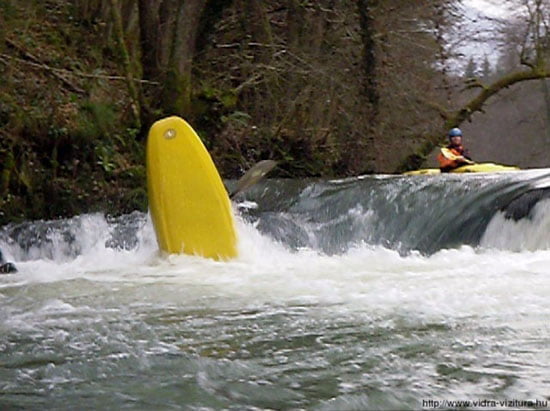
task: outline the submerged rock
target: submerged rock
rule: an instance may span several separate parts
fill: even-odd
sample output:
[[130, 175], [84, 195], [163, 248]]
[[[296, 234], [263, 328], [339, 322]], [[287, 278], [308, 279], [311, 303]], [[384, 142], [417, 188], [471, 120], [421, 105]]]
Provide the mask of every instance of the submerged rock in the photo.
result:
[[544, 187], [531, 190], [516, 197], [506, 206], [503, 209], [506, 219], [512, 219], [515, 221], [525, 218], [532, 218], [532, 211], [535, 205], [541, 200], [550, 198], [550, 187]]

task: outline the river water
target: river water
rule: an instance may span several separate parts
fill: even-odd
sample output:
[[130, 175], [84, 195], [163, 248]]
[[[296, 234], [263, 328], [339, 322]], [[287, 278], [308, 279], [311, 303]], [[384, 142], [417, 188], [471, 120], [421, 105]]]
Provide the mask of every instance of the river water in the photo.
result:
[[17, 264], [20, 273], [0, 276], [0, 409], [168, 409], [215, 410], [304, 409], [329, 410], [400, 409], [550, 409], [550, 200], [542, 199], [514, 220], [507, 205], [530, 189], [549, 186], [550, 170], [535, 170], [504, 174], [418, 177], [373, 176], [334, 181], [264, 181], [236, 202], [240, 257], [230, 262], [217, 262], [196, 257], [159, 255], [149, 217], [139, 212], [115, 218], [93, 213], [59, 221], [34, 221], [0, 227], [0, 245], [6, 257]]

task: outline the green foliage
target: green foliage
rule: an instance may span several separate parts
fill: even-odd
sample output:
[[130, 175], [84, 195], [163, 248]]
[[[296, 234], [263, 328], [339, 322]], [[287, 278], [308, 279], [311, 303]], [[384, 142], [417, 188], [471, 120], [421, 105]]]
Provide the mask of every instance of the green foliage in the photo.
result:
[[[79, 21], [76, 5], [56, 0], [45, 2], [26, 0], [20, 2], [0, 0], [0, 33], [9, 33], [9, 38], [17, 44], [17, 48], [6, 46], [1, 36], [0, 50], [8, 56], [0, 64], [0, 224], [23, 219], [52, 218], [96, 210], [112, 213], [130, 212], [135, 209], [146, 210], [145, 159], [141, 130], [132, 127], [127, 102], [127, 92], [125, 82], [106, 80], [106, 76], [119, 73], [118, 59], [112, 59], [112, 42], [104, 42], [105, 24], [99, 17], [86, 26]], [[73, 70], [77, 73], [88, 73], [89, 77], [80, 77], [58, 69]], [[86, 95], [73, 92], [70, 83], [86, 91]], [[45, 62], [45, 66], [37, 65], [35, 59]]]
[[81, 119], [80, 131], [84, 137], [91, 139], [102, 138], [100, 137], [109, 136], [116, 128], [116, 118], [117, 118], [114, 106], [110, 103], [86, 101], [82, 104], [81, 108], [84, 115]]
[[238, 101], [238, 97], [235, 91], [231, 89], [221, 89], [214, 87], [210, 85], [204, 85], [195, 98], [197, 100], [204, 100], [209, 101], [210, 105], [219, 104], [224, 109], [234, 109], [237, 105]]
[[112, 172], [115, 169], [116, 165], [114, 162], [114, 156], [115, 152], [113, 147], [109, 144], [101, 141], [96, 144], [95, 148], [95, 152], [97, 159], [97, 164], [102, 167], [103, 171], [108, 174]]
[[15, 8], [12, 0], [0, 0], [0, 13], [6, 21], [9, 21], [14, 18], [16, 14], [15, 12]]
[[232, 126], [239, 126], [246, 127], [252, 120], [251, 116], [247, 113], [240, 111], [234, 111], [226, 116], [222, 116], [221, 120], [224, 124]]

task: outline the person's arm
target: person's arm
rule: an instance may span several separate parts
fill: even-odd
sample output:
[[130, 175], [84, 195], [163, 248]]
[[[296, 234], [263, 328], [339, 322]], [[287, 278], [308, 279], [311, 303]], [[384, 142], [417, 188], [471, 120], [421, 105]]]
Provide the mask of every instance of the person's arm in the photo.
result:
[[441, 150], [437, 157], [441, 171], [448, 171], [458, 166], [457, 161], [449, 158], [445, 155], [443, 151], [445, 149], [441, 149]]
[[451, 149], [445, 147], [441, 149], [441, 153], [445, 158], [458, 162], [455, 164], [474, 164], [474, 162], [468, 158], [462, 155], [458, 155], [454, 153]]

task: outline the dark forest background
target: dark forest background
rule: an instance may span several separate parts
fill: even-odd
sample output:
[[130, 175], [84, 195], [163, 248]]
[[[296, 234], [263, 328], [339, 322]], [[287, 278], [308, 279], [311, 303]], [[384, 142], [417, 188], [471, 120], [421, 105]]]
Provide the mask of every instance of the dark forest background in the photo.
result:
[[[174, 113], [186, 119], [200, 135], [224, 178], [236, 178], [257, 161], [268, 158], [278, 161], [277, 177], [337, 177], [373, 173], [395, 173], [429, 164], [432, 150], [444, 142], [447, 128], [463, 126], [479, 160], [509, 162], [525, 167], [549, 166], [550, 118], [549, 64], [550, 45], [548, 0], [510, 0], [502, 2], [510, 11], [501, 18], [483, 18], [474, 14], [459, 0], [406, 1], [402, 0], [70, 0], [0, 0], [0, 224], [23, 219], [52, 218], [97, 210], [114, 214], [147, 209], [144, 149], [148, 129], [154, 121]], [[482, 46], [491, 50], [484, 55], [474, 52]]]

